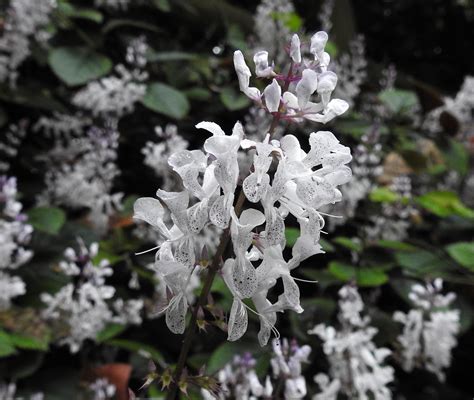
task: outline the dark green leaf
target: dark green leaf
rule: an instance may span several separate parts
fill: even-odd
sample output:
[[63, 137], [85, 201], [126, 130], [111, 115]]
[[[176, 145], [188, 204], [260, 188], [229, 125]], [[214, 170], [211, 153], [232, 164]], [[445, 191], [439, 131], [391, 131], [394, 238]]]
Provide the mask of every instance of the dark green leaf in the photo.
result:
[[39, 338], [26, 336], [19, 334], [14, 333], [10, 333], [10, 337], [12, 344], [18, 348], [24, 349], [45, 351], [48, 350], [48, 337], [43, 338]]
[[157, 51], [150, 50], [147, 55], [148, 61], [153, 62], [163, 62], [178, 61], [182, 61], [191, 60], [197, 58], [196, 54], [189, 53], [178, 51], [156, 52]]
[[364, 249], [362, 245], [357, 239], [339, 236], [334, 239], [333, 238], [333, 242], [338, 244], [352, 251], [359, 252], [360, 252]]
[[285, 234], [286, 242], [287, 246], [292, 247], [296, 242], [296, 241], [300, 235], [300, 231], [299, 228], [291, 227], [287, 227], [285, 230]]
[[51, 51], [48, 58], [49, 65], [58, 77], [67, 84], [71, 86], [80, 85], [109, 73], [112, 67], [112, 63], [110, 59], [105, 56], [85, 47], [59, 47]]
[[220, 94], [220, 98], [225, 107], [230, 111], [234, 111], [242, 109], [247, 107], [250, 105], [250, 101], [248, 97], [243, 95], [239, 92], [237, 92], [231, 87], [225, 87]]
[[474, 242], [459, 242], [447, 246], [446, 249], [450, 256], [454, 259], [461, 265], [473, 271], [474, 271]]
[[178, 90], [166, 84], [156, 82], [148, 85], [146, 94], [142, 101], [142, 102], [147, 108], [175, 119], [180, 119], [188, 114], [190, 106], [186, 96]]
[[34, 228], [36, 230], [54, 235], [56, 235], [60, 231], [66, 220], [65, 212], [62, 209], [54, 207], [38, 207], [32, 209], [28, 211], [28, 221]]
[[474, 211], [463, 204], [456, 193], [447, 191], [432, 191], [416, 198], [415, 201], [425, 209], [440, 217], [445, 217], [453, 215], [456, 215], [467, 218], [474, 218]]
[[163, 32], [156, 25], [143, 22], [138, 20], [128, 19], [115, 19], [110, 21], [106, 24], [102, 30], [103, 33], [106, 34], [115, 29], [119, 28], [130, 27], [142, 29], [157, 33]]
[[169, 1], [170, 0], [153, 0], [153, 2], [158, 9], [163, 12], [169, 12], [171, 11], [171, 7]]
[[395, 257], [398, 264], [407, 271], [417, 276], [423, 276], [432, 272], [436, 271], [443, 270], [446, 264], [436, 253], [425, 250], [419, 250], [411, 252], [399, 252], [395, 253]]
[[410, 244], [398, 241], [390, 240], [378, 240], [377, 245], [384, 248], [393, 250], [408, 251], [414, 251], [418, 248]]
[[451, 138], [449, 147], [445, 154], [446, 162], [448, 169], [452, 169], [458, 172], [462, 175], [464, 175], [468, 172], [469, 166], [469, 155], [466, 147], [464, 144], [452, 139]]
[[359, 286], [378, 286], [382, 285], [388, 281], [388, 275], [384, 272], [382, 268], [372, 267], [355, 267], [351, 265], [334, 261], [329, 264], [329, 271], [337, 278], [344, 282], [355, 280]]
[[373, 189], [369, 196], [370, 200], [374, 202], [391, 203], [400, 200], [400, 196], [388, 188], [384, 187], [380, 187]]
[[0, 357], [6, 357], [15, 353], [16, 353], [16, 351], [13, 343], [9, 335], [5, 332], [1, 330], [0, 331]]
[[126, 328], [126, 326], [124, 325], [116, 324], [112, 323], [112, 324], [107, 325], [104, 329], [97, 334], [96, 338], [97, 342], [103, 342], [111, 339], [116, 336], [120, 335]]

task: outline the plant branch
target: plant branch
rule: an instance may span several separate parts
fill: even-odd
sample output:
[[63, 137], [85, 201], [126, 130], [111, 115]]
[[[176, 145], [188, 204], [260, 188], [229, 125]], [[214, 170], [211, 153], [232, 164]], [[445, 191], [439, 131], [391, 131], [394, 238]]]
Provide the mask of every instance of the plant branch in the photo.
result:
[[[193, 310], [192, 316], [184, 337], [183, 344], [173, 376], [173, 380], [165, 400], [175, 400], [178, 390], [178, 384], [186, 364], [188, 354], [190, 350], [196, 331], [197, 325], [198, 311], [207, 304], [209, 294], [214, 280], [219, 268], [230, 239], [230, 228], [226, 228], [222, 235], [217, 249], [210, 266], [202, 289], [196, 305]], [[234, 210], [237, 216], [240, 216], [245, 199], [245, 194], [241, 188]], [[281, 110], [273, 115], [273, 119], [268, 132], [271, 138], [281, 118]], [[291, 62], [282, 92], [287, 91], [292, 78], [293, 62]]]

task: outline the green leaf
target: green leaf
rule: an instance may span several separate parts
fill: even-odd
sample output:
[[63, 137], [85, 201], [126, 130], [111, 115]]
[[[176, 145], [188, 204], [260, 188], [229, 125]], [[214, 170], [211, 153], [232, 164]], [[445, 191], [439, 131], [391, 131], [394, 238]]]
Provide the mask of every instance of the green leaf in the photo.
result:
[[[280, 21], [292, 32], [296, 32], [299, 31], [303, 23], [303, 21], [299, 15], [297, 13], [293, 12], [276, 12], [276, 11], [271, 14], [273, 19]], [[327, 49], [326, 47], [326, 51], [328, 51]], [[331, 53], [329, 54], [333, 56]]]
[[211, 94], [209, 90], [203, 88], [197, 87], [184, 91], [185, 94], [189, 99], [199, 101], [206, 101], [211, 99]]
[[68, 3], [60, 2], [58, 5], [58, 11], [66, 16], [70, 18], [85, 19], [93, 22], [100, 23], [103, 21], [103, 15], [99, 11], [89, 8], [83, 8], [77, 7], [72, 4]]
[[459, 242], [447, 246], [446, 249], [449, 255], [461, 265], [473, 271], [474, 271], [474, 242]]
[[413, 251], [417, 250], [417, 247], [410, 244], [398, 241], [390, 240], [378, 240], [377, 245], [384, 248], [393, 250], [406, 251]]
[[147, 54], [147, 60], [150, 62], [160, 62], [181, 61], [192, 60], [197, 58], [196, 54], [178, 51], [157, 52], [151, 49]]
[[97, 334], [96, 338], [97, 342], [103, 342], [111, 339], [116, 336], [120, 334], [126, 329], [126, 325], [114, 324], [116, 323], [112, 323], [107, 325], [104, 329]]
[[233, 359], [235, 355], [241, 353], [245, 348], [242, 343], [238, 342], [224, 342], [213, 352], [209, 359], [206, 370], [207, 370], [207, 373], [211, 374], [215, 373], [221, 369], [229, 362]]
[[362, 245], [357, 239], [339, 236], [334, 239], [333, 238], [333, 242], [338, 244], [352, 251], [359, 252], [360, 252], [364, 249]]
[[160, 352], [152, 346], [135, 341], [128, 340], [122, 339], [110, 339], [103, 342], [108, 345], [118, 347], [132, 352], [136, 352], [146, 358], [150, 358], [156, 362], [160, 363], [164, 362], [164, 358]]
[[0, 331], [0, 357], [6, 357], [15, 353], [16, 353], [15, 347], [14, 346], [9, 335], [5, 332], [1, 330]]
[[351, 265], [335, 261], [334, 261], [329, 264], [329, 272], [333, 274], [337, 278], [342, 281], [347, 282], [355, 279], [359, 286], [365, 286], [369, 287], [374, 286], [379, 286], [385, 284], [388, 280], [388, 275], [384, 272], [382, 268], [372, 267], [355, 267]]
[[221, 101], [224, 105], [229, 111], [234, 111], [242, 109], [247, 107], [250, 105], [250, 101], [247, 96], [242, 95], [240, 92], [236, 92], [232, 87], [225, 87], [220, 93], [220, 97]]
[[423, 208], [440, 217], [447, 217], [453, 215], [457, 215], [466, 218], [474, 218], [474, 211], [463, 204], [456, 193], [447, 191], [432, 191], [416, 198], [415, 201]]
[[370, 200], [374, 202], [388, 203], [392, 203], [396, 201], [400, 200], [400, 196], [388, 188], [384, 187], [380, 187], [373, 189], [369, 196]]
[[333, 59], [337, 57], [339, 51], [337, 46], [335, 42], [330, 40], [328, 40], [327, 44], [326, 42], [325, 50], [330, 56]]
[[324, 251], [327, 252], [334, 252], [335, 250], [335, 248], [328, 240], [321, 238], [319, 242], [319, 243]]
[[300, 231], [299, 228], [291, 227], [287, 227], [285, 230], [285, 234], [286, 242], [287, 246], [292, 247], [296, 242], [296, 241], [300, 235]]
[[465, 145], [453, 139], [450, 139], [450, 145], [448, 149], [444, 154], [446, 159], [446, 165], [448, 169], [452, 169], [458, 172], [462, 175], [464, 175], [468, 172], [469, 166], [469, 155], [467, 149]]
[[395, 114], [402, 113], [408, 111], [414, 107], [418, 105], [418, 98], [414, 92], [396, 89], [388, 89], [379, 93], [379, 99], [387, 106], [389, 110]]
[[143, 104], [148, 108], [154, 111], [179, 120], [188, 114], [190, 106], [186, 96], [178, 90], [166, 84], [156, 82], [148, 85], [146, 94], [142, 101]]
[[81, 85], [89, 81], [105, 75], [110, 72], [112, 65], [112, 61], [105, 56], [85, 47], [59, 47], [51, 51], [48, 58], [49, 65], [57, 76], [69, 86]]
[[147, 23], [138, 20], [128, 19], [115, 19], [110, 21], [106, 24], [102, 30], [103, 33], [106, 34], [116, 29], [126, 27], [130, 27], [142, 29], [150, 31], [156, 33], [160, 33], [163, 31], [156, 26], [157, 25]]
[[170, 0], [153, 0], [153, 2], [158, 9], [163, 12], [169, 12], [171, 11], [171, 7], [169, 1]]
[[10, 333], [11, 342], [15, 347], [23, 349], [34, 350], [39, 350], [44, 351], [48, 350], [49, 343], [48, 342], [49, 336], [42, 338], [38, 338], [14, 333]]
[[27, 212], [28, 217], [28, 221], [33, 227], [36, 230], [54, 235], [58, 234], [65, 222], [66, 218], [64, 211], [62, 209], [55, 207], [39, 207], [31, 209]]
[[436, 253], [425, 250], [419, 250], [411, 252], [399, 252], [395, 253], [395, 258], [399, 266], [416, 276], [424, 276], [430, 273], [444, 269], [445, 263]]

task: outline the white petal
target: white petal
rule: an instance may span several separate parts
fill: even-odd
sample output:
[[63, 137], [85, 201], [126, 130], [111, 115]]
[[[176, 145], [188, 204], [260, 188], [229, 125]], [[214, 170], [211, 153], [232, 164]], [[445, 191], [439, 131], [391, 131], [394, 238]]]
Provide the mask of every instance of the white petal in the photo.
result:
[[235, 341], [241, 338], [245, 333], [247, 329], [248, 325], [248, 318], [247, 311], [240, 299], [234, 298], [229, 319], [228, 326], [228, 341]]
[[240, 90], [243, 91], [249, 87], [249, 80], [251, 76], [250, 70], [246, 64], [244, 57], [241, 51], [237, 49], [234, 53], [233, 59], [234, 65], [238, 78], [239, 82]]
[[207, 199], [200, 202], [189, 208], [187, 212], [188, 216], [189, 226], [192, 232], [196, 234], [200, 232], [204, 227], [208, 220], [208, 203]]
[[283, 102], [287, 108], [295, 110], [299, 110], [298, 100], [296, 96], [292, 93], [287, 91], [288, 92], [283, 93], [283, 94], [282, 98]]
[[152, 198], [148, 197], [144, 197], [136, 200], [134, 204], [134, 218], [143, 220], [153, 226], [156, 226], [157, 222], [163, 219], [164, 213], [164, 209], [159, 200]]
[[238, 293], [240, 298], [247, 298], [251, 297], [254, 293], [257, 287], [257, 278], [255, 269], [251, 263], [244, 257], [240, 257], [242, 258], [238, 258], [233, 270], [233, 282], [236, 289]]
[[328, 36], [326, 32], [322, 31], [319, 31], [314, 34], [311, 39], [310, 52], [314, 55], [315, 59], [320, 60], [324, 51], [326, 44], [328, 40]]
[[279, 108], [281, 96], [281, 88], [277, 81], [273, 79], [272, 83], [265, 88], [264, 93], [265, 100], [265, 104], [267, 108], [270, 113], [277, 112]]
[[185, 329], [185, 319], [187, 311], [188, 305], [186, 297], [182, 292], [172, 299], [169, 306], [166, 311], [166, 323], [171, 332], [176, 334], [180, 334], [184, 333]]
[[219, 125], [213, 122], [203, 121], [199, 123], [196, 126], [197, 129], [204, 129], [208, 131], [214, 135], [212, 136], [225, 136], [225, 133]]
[[209, 214], [210, 219], [212, 223], [218, 227], [223, 229], [227, 227], [230, 219], [230, 215], [228, 211], [225, 206], [225, 196], [221, 195], [215, 200], [210, 209]]
[[268, 63], [268, 52], [266, 51], [260, 51], [256, 53], [255, 54], [253, 59], [256, 67], [255, 73], [256, 72], [257, 77], [266, 78], [270, 77], [274, 75], [273, 70], [273, 69]]
[[268, 174], [263, 175], [260, 183], [258, 182], [258, 178], [256, 173], [252, 173], [243, 181], [242, 188], [244, 193], [249, 201], [253, 203], [256, 203], [260, 201], [262, 197], [266, 192], [269, 187], [270, 178]]
[[295, 63], [299, 63], [302, 61], [301, 60], [300, 40], [297, 34], [294, 34], [292, 37], [290, 47], [290, 56]]
[[299, 108], [302, 109], [306, 106], [311, 96], [316, 90], [318, 87], [318, 74], [314, 71], [310, 69], [303, 70], [301, 81], [300, 79], [296, 87], [296, 94], [298, 101]]

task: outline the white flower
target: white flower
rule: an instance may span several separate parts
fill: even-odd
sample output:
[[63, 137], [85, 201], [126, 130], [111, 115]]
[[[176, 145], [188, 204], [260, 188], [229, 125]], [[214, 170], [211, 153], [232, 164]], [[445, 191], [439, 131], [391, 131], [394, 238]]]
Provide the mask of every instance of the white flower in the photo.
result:
[[[322, 123], [326, 123], [347, 111], [348, 105], [344, 100], [336, 99], [331, 100], [331, 93], [335, 90], [337, 82], [337, 75], [333, 72], [326, 70], [329, 63], [329, 55], [323, 51], [328, 38], [326, 32], [318, 32], [312, 37], [310, 51], [314, 56], [316, 62], [302, 62], [299, 36], [295, 35], [291, 38], [290, 56], [294, 64], [286, 77], [274, 74], [273, 67], [268, 66], [268, 51], [258, 51], [254, 57], [257, 77], [271, 78], [275, 77], [263, 92], [263, 96], [257, 88], [250, 86], [251, 73], [245, 62], [243, 54], [238, 49], [234, 54], [234, 64], [239, 82], [240, 90], [258, 104], [263, 105], [263, 97], [265, 101], [265, 106], [269, 112], [275, 112], [279, 110], [281, 96], [283, 107], [281, 111], [284, 118], [299, 121], [303, 118]], [[282, 90], [276, 78], [277, 78], [290, 88], [281, 95]], [[316, 91], [319, 96], [320, 102], [311, 102], [310, 99]]]
[[123, 65], [119, 64], [115, 68], [116, 75], [105, 77], [99, 80], [88, 83], [86, 87], [82, 89], [73, 96], [72, 103], [81, 109], [90, 111], [94, 115], [121, 117], [133, 111], [135, 103], [139, 101], [145, 94], [147, 86], [143, 83], [148, 77], [147, 73], [139, 70], [129, 70]]
[[18, 76], [18, 69], [25, 59], [29, 57], [31, 52], [30, 45], [30, 40], [32, 36], [40, 43], [49, 39], [49, 35], [44, 28], [49, 22], [51, 13], [56, 8], [56, 1], [52, 0], [12, 0], [7, 10], [5, 19], [3, 24], [4, 28], [3, 34], [0, 38], [0, 82], [4, 82], [8, 80], [11, 86], [15, 86]]
[[441, 295], [442, 285], [442, 280], [438, 278], [431, 284], [424, 286], [417, 284], [413, 285], [409, 296], [416, 308], [406, 313], [399, 311], [394, 313], [394, 320], [403, 324], [403, 331], [398, 340], [402, 348], [402, 366], [404, 370], [409, 372], [418, 366], [423, 366], [429, 371], [434, 373], [440, 381], [444, 381], [445, 377], [443, 370], [451, 365], [451, 351], [457, 344], [456, 337], [460, 329], [460, 311], [447, 309], [455, 299], [455, 294], [451, 292], [445, 295]]
[[38, 199], [40, 204], [50, 204], [61, 205], [75, 209], [86, 208], [90, 210], [89, 218], [96, 230], [102, 233], [107, 231], [109, 217], [121, 208], [122, 193], [111, 193], [115, 179], [120, 173], [116, 164], [118, 142], [119, 136], [118, 132], [111, 127], [104, 129], [93, 127], [88, 131], [86, 136], [79, 139], [73, 138], [67, 139], [65, 142], [57, 138], [55, 147], [43, 158], [49, 168], [45, 176], [46, 188], [40, 195]]
[[328, 358], [330, 365], [329, 376], [323, 374], [318, 375], [314, 378], [321, 387], [322, 392], [314, 396], [312, 400], [332, 400], [337, 398], [338, 391], [348, 396], [364, 399], [372, 397], [383, 400], [392, 398], [390, 389], [386, 386], [394, 379], [394, 371], [392, 367], [383, 364], [385, 358], [392, 353], [389, 349], [376, 347], [372, 340], [377, 332], [376, 328], [370, 326], [370, 318], [361, 314], [364, 308], [364, 304], [356, 288], [349, 286], [344, 286], [339, 292], [340, 299], [339, 304], [340, 311], [338, 317], [341, 326], [339, 330], [333, 327], [322, 324], [318, 325], [307, 333], [319, 336], [323, 342], [323, 349]]
[[94, 264], [93, 259], [98, 253], [98, 243], [93, 243], [87, 248], [82, 241], [79, 241], [79, 252], [69, 247], [65, 252], [65, 260], [58, 265], [62, 272], [76, 277], [76, 283], [70, 283], [64, 286], [56, 294], [42, 293], [41, 299], [47, 306], [42, 312], [43, 317], [53, 322], [58, 320], [69, 327], [69, 332], [58, 343], [68, 345], [72, 353], [77, 352], [86, 339], [95, 340], [97, 335], [108, 323], [129, 324], [141, 324], [140, 312], [143, 306], [143, 301], [133, 299], [125, 301], [120, 298], [116, 298], [114, 304], [109, 305], [109, 301], [115, 296], [115, 288], [106, 284], [105, 279], [114, 273], [107, 260], [102, 260], [98, 265]]
[[[195, 126], [212, 134], [204, 143], [203, 150], [179, 150], [169, 156], [168, 163], [180, 179], [184, 190], [180, 192], [167, 192], [160, 189], [157, 193], [159, 199], [143, 198], [137, 200], [134, 207], [135, 218], [147, 222], [161, 235], [162, 241], [156, 256], [155, 270], [169, 291], [169, 303], [166, 308], [167, 324], [172, 332], [183, 333], [188, 304], [186, 293], [196, 266], [196, 254], [201, 254], [203, 241], [199, 238], [212, 228], [229, 229], [234, 254], [223, 260], [222, 276], [233, 297], [228, 323], [228, 340], [237, 340], [246, 332], [248, 324], [248, 309], [257, 314], [260, 320], [259, 342], [262, 346], [267, 343], [272, 333], [279, 334], [275, 327], [277, 313], [286, 310], [302, 312], [299, 288], [291, 273], [303, 260], [322, 252], [319, 240], [324, 221], [318, 210], [322, 207], [340, 201], [343, 196], [337, 187], [351, 180], [351, 170], [347, 165], [352, 159], [350, 149], [340, 144], [331, 131], [312, 132], [309, 139], [311, 150], [306, 154], [295, 135], [286, 135], [280, 141], [272, 138], [274, 124], [262, 141], [246, 137], [242, 126], [238, 121], [234, 126], [231, 135], [227, 135], [219, 125], [213, 122], [203, 121]], [[254, 57], [258, 76], [274, 77], [271, 84], [266, 87], [262, 97], [258, 89], [249, 86], [251, 74], [240, 51], [235, 51], [234, 62], [241, 90], [249, 96], [265, 104], [265, 109], [274, 115], [274, 121], [291, 116], [328, 120], [339, 113], [338, 108], [344, 102], [336, 99], [328, 100], [337, 80], [333, 73], [324, 71], [318, 63], [310, 62], [311, 68], [295, 67], [300, 75], [285, 77], [286, 87], [295, 77], [297, 96], [288, 91], [282, 96], [282, 89], [268, 62], [268, 53], [262, 51]], [[291, 260], [285, 260], [283, 253], [285, 246], [285, 220], [291, 214], [298, 219], [301, 235], [294, 244]], [[259, 203], [263, 212], [256, 208], [241, 209], [243, 196], [234, 204], [239, 179], [243, 179], [242, 192], [250, 203]], [[283, 284], [283, 291], [274, 304], [266, 298], [280, 278]], [[294, 36], [292, 54], [298, 60], [298, 38]], [[312, 104], [310, 97], [317, 90], [322, 102]], [[291, 392], [301, 392], [300, 380], [294, 380]], [[243, 299], [251, 299], [256, 310], [244, 303]], [[285, 103], [285, 96], [295, 104], [290, 107]], [[247, 152], [248, 156], [242, 157], [242, 152]], [[253, 166], [248, 163], [253, 157]]]
[[31, 226], [26, 223], [27, 219], [26, 215], [21, 213], [23, 205], [16, 200], [17, 192], [17, 188], [16, 179], [12, 177], [0, 176], [0, 310], [4, 310], [9, 308], [11, 303], [11, 299], [26, 293], [26, 285], [20, 277], [12, 275], [12, 272], [29, 261], [33, 255], [32, 251], [26, 249], [25, 246], [29, 243], [33, 229]]

